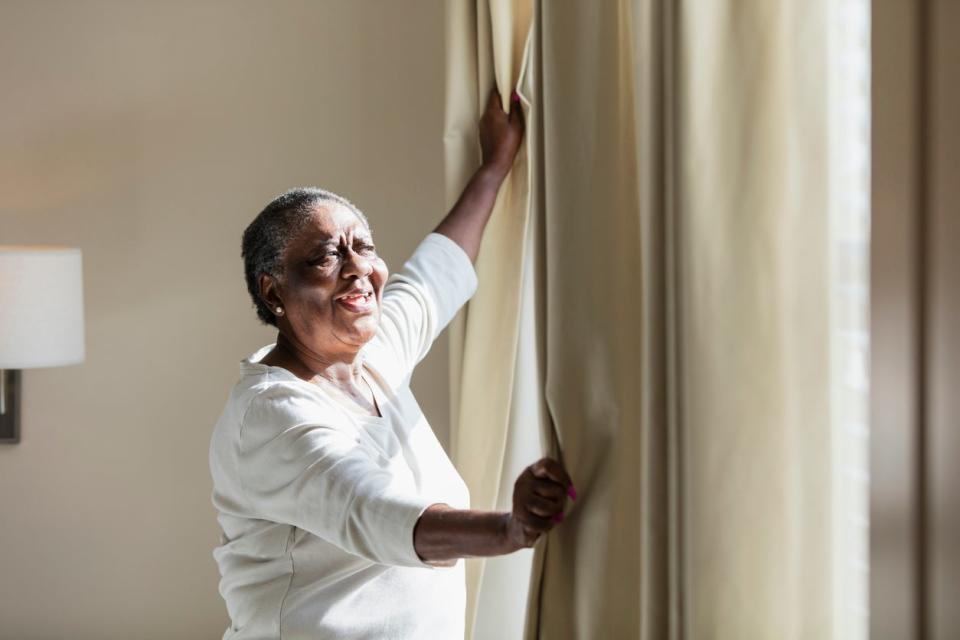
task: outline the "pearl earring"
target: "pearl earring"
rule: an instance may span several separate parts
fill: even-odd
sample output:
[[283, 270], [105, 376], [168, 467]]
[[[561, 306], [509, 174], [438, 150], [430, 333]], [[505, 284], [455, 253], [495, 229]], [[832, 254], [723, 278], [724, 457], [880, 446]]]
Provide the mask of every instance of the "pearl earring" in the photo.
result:
[[275, 311], [277, 315], [283, 315], [283, 311], [282, 307], [278, 306], [275, 309]]

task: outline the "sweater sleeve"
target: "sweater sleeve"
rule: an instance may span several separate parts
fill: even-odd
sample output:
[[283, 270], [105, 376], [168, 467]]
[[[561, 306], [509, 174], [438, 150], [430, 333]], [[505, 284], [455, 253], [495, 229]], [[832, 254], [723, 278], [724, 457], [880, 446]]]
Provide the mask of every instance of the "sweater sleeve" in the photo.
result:
[[258, 393], [252, 400], [242, 420], [238, 460], [241, 485], [254, 517], [297, 526], [349, 552], [377, 563], [402, 566], [429, 567], [414, 551], [413, 531], [417, 521], [425, 509], [436, 502], [423, 498], [402, 485], [389, 470], [379, 465], [361, 445], [357, 434], [331, 424], [329, 410], [307, 391], [294, 384], [275, 384]]
[[384, 288], [379, 336], [394, 353], [398, 360], [404, 375], [409, 375], [415, 365], [425, 357], [434, 341], [476, 290], [478, 282], [476, 272], [468, 255], [455, 241], [441, 234], [429, 233], [400, 270], [390, 276]]

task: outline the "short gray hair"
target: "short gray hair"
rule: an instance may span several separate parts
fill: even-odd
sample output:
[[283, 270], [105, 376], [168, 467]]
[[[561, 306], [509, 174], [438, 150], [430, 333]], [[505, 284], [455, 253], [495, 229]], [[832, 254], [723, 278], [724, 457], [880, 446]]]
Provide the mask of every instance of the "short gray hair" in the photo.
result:
[[243, 259], [247, 288], [258, 316], [263, 323], [276, 326], [276, 319], [272, 311], [259, 295], [259, 275], [266, 274], [278, 277], [282, 274], [282, 255], [289, 242], [299, 233], [318, 205], [324, 202], [334, 202], [345, 206], [355, 213], [369, 231], [370, 226], [366, 216], [351, 202], [338, 194], [316, 187], [301, 187], [288, 190], [275, 198], [263, 209], [244, 231], [242, 239], [241, 255]]

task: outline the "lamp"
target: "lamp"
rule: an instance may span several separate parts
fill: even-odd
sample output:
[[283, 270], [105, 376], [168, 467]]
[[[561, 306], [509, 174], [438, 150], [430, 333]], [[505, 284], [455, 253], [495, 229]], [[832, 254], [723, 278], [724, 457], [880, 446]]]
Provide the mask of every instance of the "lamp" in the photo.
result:
[[85, 358], [81, 253], [77, 248], [46, 246], [0, 246], [0, 442], [15, 443], [20, 441], [19, 408], [21, 369], [67, 365], [82, 362]]

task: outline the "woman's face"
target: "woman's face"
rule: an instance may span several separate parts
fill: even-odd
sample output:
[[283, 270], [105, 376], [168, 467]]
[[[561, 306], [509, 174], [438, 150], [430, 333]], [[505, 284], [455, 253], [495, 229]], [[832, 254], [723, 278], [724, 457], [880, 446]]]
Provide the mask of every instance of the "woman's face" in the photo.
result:
[[301, 231], [288, 245], [282, 257], [284, 271], [277, 288], [289, 336], [313, 355], [328, 361], [339, 354], [353, 354], [374, 336], [379, 325], [383, 287], [388, 275], [387, 265], [376, 253], [371, 234], [359, 217], [348, 208], [338, 203], [323, 202]]

